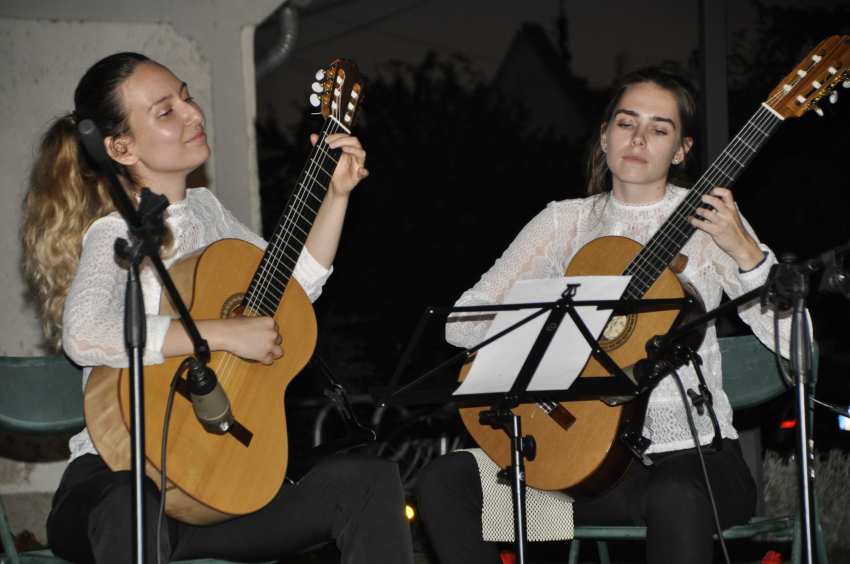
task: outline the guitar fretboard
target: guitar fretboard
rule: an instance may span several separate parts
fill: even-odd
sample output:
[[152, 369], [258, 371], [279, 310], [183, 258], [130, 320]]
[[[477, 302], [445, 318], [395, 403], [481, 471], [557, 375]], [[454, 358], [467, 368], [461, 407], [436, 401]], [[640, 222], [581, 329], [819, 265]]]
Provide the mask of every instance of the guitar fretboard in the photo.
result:
[[341, 131], [348, 132], [333, 116], [327, 118], [317, 141], [289, 199], [282, 217], [271, 239], [242, 303], [252, 315], [273, 316], [276, 312], [328, 188], [341, 153], [341, 148], [330, 149], [324, 140], [327, 136]]
[[698, 207], [713, 209], [700, 198], [717, 186], [727, 188], [731, 186], [761, 148], [784, 120], [763, 104], [697, 182], [661, 227], [652, 237], [624, 271], [622, 275], [631, 275], [632, 279], [624, 294], [624, 299], [641, 299], [697, 229], [687, 221]]

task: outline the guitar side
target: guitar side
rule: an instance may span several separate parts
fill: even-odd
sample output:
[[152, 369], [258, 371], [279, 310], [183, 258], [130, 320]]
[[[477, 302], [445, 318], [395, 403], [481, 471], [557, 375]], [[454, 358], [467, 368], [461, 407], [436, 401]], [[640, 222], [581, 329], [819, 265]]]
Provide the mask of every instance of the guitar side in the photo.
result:
[[[276, 315], [285, 355], [269, 366], [242, 360], [229, 353], [213, 352], [210, 363], [230, 400], [234, 418], [254, 435], [247, 447], [229, 434], [219, 435], [205, 431], [194, 415], [191, 403], [179, 395], [175, 396], [171, 417], [167, 453], [168, 490], [166, 511], [171, 516], [186, 523], [201, 525], [211, 524], [256, 511], [266, 505], [278, 491], [285, 476], [288, 454], [286, 421], [283, 401], [286, 388], [311, 357], [316, 342], [317, 328], [312, 303], [293, 278], [287, 286]], [[263, 252], [245, 241], [226, 239], [183, 257], [169, 270], [194, 319], [226, 318], [239, 302], [262, 258]], [[91, 373], [85, 395], [86, 421], [98, 452], [113, 470], [130, 469], [129, 399], [129, 370], [98, 367]], [[160, 365], [144, 367], [144, 379], [147, 474], [159, 485], [162, 428], [171, 379], [183, 358], [170, 358]], [[173, 315], [169, 301], [163, 296], [160, 314]]]

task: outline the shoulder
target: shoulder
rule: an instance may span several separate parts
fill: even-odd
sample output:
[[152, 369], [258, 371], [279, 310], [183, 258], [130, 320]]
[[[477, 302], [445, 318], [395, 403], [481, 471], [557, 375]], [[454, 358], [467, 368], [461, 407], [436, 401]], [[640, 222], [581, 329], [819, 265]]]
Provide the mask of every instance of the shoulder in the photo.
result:
[[546, 210], [551, 210], [552, 213], [566, 213], [584, 210], [592, 208], [596, 203], [602, 200], [606, 197], [607, 193], [605, 194], [598, 194], [581, 198], [576, 198], [550, 202], [547, 206]]
[[671, 200], [678, 204], [680, 202], [692, 191], [688, 188], [679, 187], [668, 183], [667, 188], [667, 192]]
[[188, 204], [213, 204], [219, 207], [222, 207], [222, 205], [215, 195], [208, 189], [204, 187], [200, 187], [196, 188], [191, 188], [186, 190], [186, 200]]
[[95, 238], [100, 238], [106, 236], [127, 236], [128, 230], [125, 219], [116, 211], [98, 219], [90, 225], [84, 234], [82, 241], [84, 246], [88, 240]]

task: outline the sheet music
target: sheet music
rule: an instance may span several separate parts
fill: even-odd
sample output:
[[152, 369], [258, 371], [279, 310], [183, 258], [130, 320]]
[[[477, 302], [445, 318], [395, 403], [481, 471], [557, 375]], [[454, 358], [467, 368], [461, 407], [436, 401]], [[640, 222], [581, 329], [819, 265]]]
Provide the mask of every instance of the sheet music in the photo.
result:
[[[478, 351], [473, 364], [466, 378], [454, 395], [485, 393], [502, 393], [510, 391], [522, 367], [548, 316], [547, 312]], [[567, 389], [579, 375], [590, 355], [591, 349], [568, 314], [564, 318], [528, 386], [529, 391]], [[517, 281], [506, 296], [504, 304], [555, 302], [566, 289], [568, 284], [580, 284], [573, 301], [592, 300], [620, 300], [631, 276], [583, 276], [550, 279]], [[594, 306], [576, 307], [577, 312], [592, 334], [598, 338], [611, 314], [611, 310], [599, 310]], [[486, 335], [488, 339], [539, 310], [535, 308], [522, 310], [498, 312]]]

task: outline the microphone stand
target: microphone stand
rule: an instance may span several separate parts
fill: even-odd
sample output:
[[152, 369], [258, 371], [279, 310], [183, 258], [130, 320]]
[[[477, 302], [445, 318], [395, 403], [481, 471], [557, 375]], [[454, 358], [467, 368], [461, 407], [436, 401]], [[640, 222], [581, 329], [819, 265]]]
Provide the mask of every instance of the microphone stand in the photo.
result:
[[141, 200], [137, 210], [118, 178], [105, 148], [103, 136], [92, 120], [83, 120], [77, 127], [77, 131], [88, 153], [99, 165], [110, 181], [113, 199], [127, 222], [133, 239], [132, 243], [120, 238], [115, 243], [116, 254], [129, 263], [125, 304], [125, 343], [128, 348], [130, 384], [131, 465], [134, 483], [133, 520], [135, 563], [142, 564], [146, 563], [145, 528], [145, 514], [143, 488], [145, 473], [145, 451], [143, 373], [142, 353], [146, 343], [146, 322], [144, 300], [139, 275], [139, 266], [146, 257], [150, 259], [194, 344], [195, 353], [203, 366], [210, 358], [209, 345], [201, 336], [159, 255], [159, 250], [165, 230], [162, 214], [170, 204], [165, 196], [153, 193], [147, 188], [141, 189]]
[[801, 539], [806, 564], [814, 564], [814, 553], [813, 544], [818, 537], [815, 514], [816, 504], [811, 464], [813, 460], [809, 414], [812, 408], [808, 401], [817, 402], [842, 415], [846, 413], [829, 404], [824, 404], [810, 397], [812, 379], [812, 343], [806, 316], [806, 298], [809, 292], [809, 276], [818, 270], [825, 269], [818, 290], [824, 293], [840, 293], [850, 298], [850, 276], [842, 265], [843, 257], [850, 252], [850, 241], [842, 246], [828, 250], [817, 258], [798, 263], [795, 254], [786, 253], [780, 257], [781, 262], [773, 266], [765, 284], [662, 336], [656, 336], [646, 344], [650, 358], [657, 358], [658, 350], [665, 350], [670, 343], [697, 327], [717, 317], [723, 312], [760, 296], [761, 307], [765, 307], [770, 303], [775, 304], [777, 312], [791, 310], [791, 337], [789, 351], [790, 366], [794, 375], [795, 405], [797, 420], [796, 444], [800, 511], [803, 522], [801, 528]]

